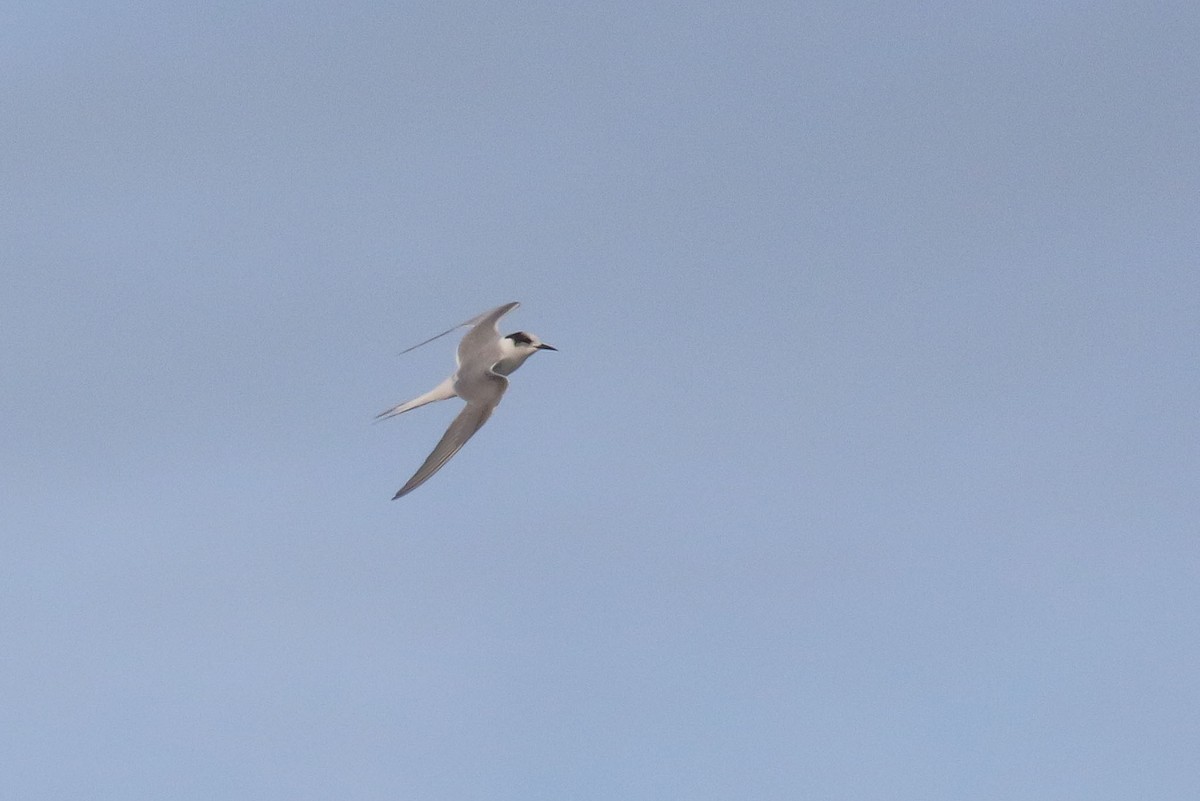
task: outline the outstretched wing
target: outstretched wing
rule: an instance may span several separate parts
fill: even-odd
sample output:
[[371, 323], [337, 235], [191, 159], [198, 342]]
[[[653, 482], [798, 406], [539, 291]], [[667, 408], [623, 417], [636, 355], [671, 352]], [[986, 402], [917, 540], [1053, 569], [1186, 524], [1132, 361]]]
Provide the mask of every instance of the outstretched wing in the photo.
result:
[[486, 422], [499, 402], [508, 384], [507, 380], [502, 376], [492, 374], [487, 383], [488, 390], [480, 397], [476, 392], [475, 399], [468, 403], [453, 421], [435, 448], [416, 472], [394, 496], [393, 500], [400, 498], [418, 487], [440, 470]]
[[480, 314], [451, 328], [400, 352], [400, 356], [466, 326], [479, 324], [493, 315], [492, 326], [504, 314], [519, 305], [516, 301]]
[[490, 355], [497, 352], [495, 347], [500, 337], [497, 327], [499, 319], [518, 306], [520, 302], [510, 302], [482, 314], [474, 319], [475, 326], [465, 334], [459, 345], [457, 352], [457, 357], [459, 364], [468, 364], [474, 355], [486, 352]]

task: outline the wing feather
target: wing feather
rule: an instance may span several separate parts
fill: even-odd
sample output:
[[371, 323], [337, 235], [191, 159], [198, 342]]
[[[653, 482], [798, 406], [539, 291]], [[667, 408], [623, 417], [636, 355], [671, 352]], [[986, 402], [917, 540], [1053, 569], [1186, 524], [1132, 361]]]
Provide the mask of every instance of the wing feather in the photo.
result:
[[481, 323], [494, 314], [496, 318], [492, 319], [492, 326], [504, 314], [519, 305], [519, 302], [512, 302], [480, 314], [415, 345], [401, 351], [400, 356], [447, 335], [463, 327]]
[[475, 324], [473, 328], [465, 334], [458, 347], [457, 355], [460, 365], [468, 362], [472, 355], [479, 353], [490, 344], [496, 344], [500, 337], [497, 325], [500, 318], [518, 306], [520, 302], [509, 302], [482, 314], [473, 320]]
[[489, 384], [491, 388], [490, 397], [470, 401], [452, 422], [439, 442], [417, 471], [395, 495], [392, 500], [400, 498], [417, 488], [441, 469], [486, 422], [499, 402], [507, 386], [508, 381], [504, 377], [493, 374]]

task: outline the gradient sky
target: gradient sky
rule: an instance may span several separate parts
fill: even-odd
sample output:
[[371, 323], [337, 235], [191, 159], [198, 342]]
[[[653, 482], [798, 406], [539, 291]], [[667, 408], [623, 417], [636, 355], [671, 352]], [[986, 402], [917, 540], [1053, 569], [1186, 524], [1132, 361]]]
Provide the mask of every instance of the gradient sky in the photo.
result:
[[[17, 799], [913, 799], [917, 801], [1200, 798], [1200, 11], [1196, 3], [366, 3], [44, 3], [13, 4], [0, 31], [0, 795]], [[390, 502], [458, 410], [455, 400], [373, 426], [375, 413], [433, 387], [452, 367], [453, 338], [398, 357], [400, 349], [510, 299], [523, 301], [503, 328], [531, 330], [559, 348], [525, 364], [489, 425], [428, 485]]]

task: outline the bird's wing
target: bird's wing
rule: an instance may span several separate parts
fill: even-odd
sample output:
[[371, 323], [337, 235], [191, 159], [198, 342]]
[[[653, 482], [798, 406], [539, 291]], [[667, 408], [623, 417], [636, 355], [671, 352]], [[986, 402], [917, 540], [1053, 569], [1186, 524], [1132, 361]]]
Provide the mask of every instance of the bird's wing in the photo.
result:
[[404, 350], [400, 352], [400, 356], [438, 339], [447, 335], [463, 327], [480, 323], [492, 315], [496, 315], [493, 319], [493, 326], [498, 318], [520, 304], [513, 302], [478, 315], [424, 341]]
[[465, 334], [459, 345], [457, 352], [458, 363], [465, 364], [471, 362], [473, 357], [482, 353], [486, 353], [490, 356], [495, 353], [495, 345], [500, 337], [497, 327], [500, 318], [518, 306], [520, 302], [510, 302], [484, 313], [473, 319], [474, 327]]
[[486, 393], [480, 386], [473, 397], [453, 421], [435, 448], [416, 472], [392, 499], [400, 498], [420, 486], [442, 468], [483, 425], [488, 419], [499, 402], [508, 384], [507, 378], [490, 373]]

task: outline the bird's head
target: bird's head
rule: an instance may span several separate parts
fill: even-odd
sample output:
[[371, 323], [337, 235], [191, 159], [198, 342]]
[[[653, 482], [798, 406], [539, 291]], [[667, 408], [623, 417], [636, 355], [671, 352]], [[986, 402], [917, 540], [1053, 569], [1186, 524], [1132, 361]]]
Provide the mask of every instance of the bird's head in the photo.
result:
[[529, 354], [537, 350], [549, 350], [556, 351], [556, 348], [541, 341], [536, 335], [523, 331], [520, 331], [507, 335], [504, 339], [510, 342], [513, 350], [519, 352], [526, 352]]

